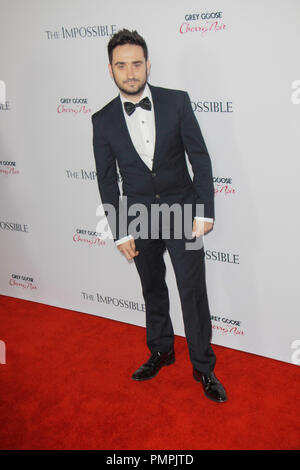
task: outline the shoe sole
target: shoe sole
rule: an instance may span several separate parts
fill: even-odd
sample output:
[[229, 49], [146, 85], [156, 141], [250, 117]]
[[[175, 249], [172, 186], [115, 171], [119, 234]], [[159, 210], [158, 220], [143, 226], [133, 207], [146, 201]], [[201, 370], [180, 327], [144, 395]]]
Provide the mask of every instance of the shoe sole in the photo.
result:
[[195, 377], [195, 375], [193, 375], [194, 378], [197, 382], [202, 384], [202, 386], [204, 393], [205, 397], [212, 401], [216, 403], [223, 403], [227, 402], [228, 399], [227, 398], [224, 400], [218, 400], [213, 398], [206, 394], [204, 387], [201, 380]]
[[165, 363], [159, 368], [155, 374], [150, 377], [144, 378], [134, 378], [132, 375], [132, 379], [136, 381], [145, 381], [150, 380], [158, 375], [158, 374], [162, 367], [167, 366], [174, 364], [176, 360], [175, 361], [175, 358]]

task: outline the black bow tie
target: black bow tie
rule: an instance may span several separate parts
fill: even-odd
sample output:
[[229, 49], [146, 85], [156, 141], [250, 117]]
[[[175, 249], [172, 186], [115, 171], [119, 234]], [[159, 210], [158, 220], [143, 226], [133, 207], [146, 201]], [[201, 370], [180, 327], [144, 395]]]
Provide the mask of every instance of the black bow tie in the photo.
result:
[[126, 112], [129, 116], [134, 113], [135, 109], [138, 107], [140, 107], [146, 110], [151, 110], [151, 103], [148, 97], [146, 97], [139, 102], [135, 104], [130, 102], [126, 102], [124, 103], [124, 107]]

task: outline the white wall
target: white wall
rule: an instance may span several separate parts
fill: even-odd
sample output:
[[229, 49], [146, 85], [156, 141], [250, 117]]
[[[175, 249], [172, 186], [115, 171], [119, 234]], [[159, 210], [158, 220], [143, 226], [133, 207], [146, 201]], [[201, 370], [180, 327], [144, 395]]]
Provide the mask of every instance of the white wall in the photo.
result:
[[[127, 262], [111, 242], [85, 233], [78, 242], [78, 230], [94, 232], [98, 221], [95, 210], [100, 202], [93, 157], [91, 115], [116, 95], [118, 91], [108, 75], [106, 47], [110, 33], [122, 28], [137, 29], [147, 40], [152, 64], [150, 84], [188, 91], [212, 160], [214, 178], [226, 178], [229, 182], [216, 180], [216, 221], [214, 230], [205, 239], [208, 293], [213, 321], [213, 343], [293, 363], [292, 343], [300, 337], [298, 297], [299, 229], [297, 180], [299, 173], [299, 79], [300, 3], [296, 0], [206, 1], [192, 0], [185, 2], [175, 0], [153, 1], [52, 0], [41, 2], [37, 0], [2, 0], [0, 37], [1, 59], [0, 78], [6, 86], [6, 99], [0, 107], [0, 288], [2, 294], [22, 298], [144, 326], [143, 300], [139, 279], [133, 262]], [[184, 335], [179, 298], [170, 261], [166, 254], [167, 274], [175, 333]], [[199, 112], [201, 102], [221, 102], [223, 112]], [[214, 20], [201, 18], [202, 13], [220, 12], [222, 16]], [[86, 27], [94, 27], [98, 35], [89, 37]], [[184, 33], [185, 23], [191, 28], [209, 28]], [[186, 21], [185, 17], [192, 14], [200, 15], [198, 19]], [[85, 100], [83, 104], [71, 103], [77, 98]], [[79, 35], [67, 38], [65, 34], [75, 34], [76, 27]], [[64, 98], [72, 99], [70, 103], [61, 104]]]

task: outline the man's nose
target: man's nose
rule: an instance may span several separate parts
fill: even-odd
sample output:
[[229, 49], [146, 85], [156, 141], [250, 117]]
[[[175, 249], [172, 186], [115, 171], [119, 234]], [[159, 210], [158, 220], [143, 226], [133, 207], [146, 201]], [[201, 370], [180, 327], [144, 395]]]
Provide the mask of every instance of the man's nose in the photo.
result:
[[128, 79], [130, 79], [134, 78], [134, 67], [132, 65], [128, 65], [127, 70], [127, 75]]

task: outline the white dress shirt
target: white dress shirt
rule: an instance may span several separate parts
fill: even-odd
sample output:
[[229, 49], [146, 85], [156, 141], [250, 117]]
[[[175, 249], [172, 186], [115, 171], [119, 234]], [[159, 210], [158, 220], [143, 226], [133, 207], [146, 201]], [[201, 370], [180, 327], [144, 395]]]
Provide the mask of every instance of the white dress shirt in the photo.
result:
[[[130, 137], [135, 148], [140, 157], [148, 167], [152, 171], [154, 153], [156, 132], [155, 131], [155, 120], [154, 109], [151, 92], [147, 83], [140, 99], [141, 100], [147, 96], [151, 102], [151, 111], [138, 107], [135, 110], [130, 116], [124, 111], [124, 103], [129, 100], [120, 93], [120, 97], [125, 118]], [[116, 241], [116, 246], [130, 239], [134, 239], [132, 235], [128, 235]], [[204, 221], [213, 222], [214, 219], [202, 217], [195, 217], [195, 219]]]

